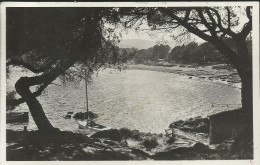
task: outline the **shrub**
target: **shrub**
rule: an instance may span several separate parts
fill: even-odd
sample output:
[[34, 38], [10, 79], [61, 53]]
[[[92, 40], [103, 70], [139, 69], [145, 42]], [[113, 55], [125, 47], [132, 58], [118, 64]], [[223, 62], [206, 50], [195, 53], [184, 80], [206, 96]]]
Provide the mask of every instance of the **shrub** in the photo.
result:
[[126, 139], [131, 138], [137, 140], [141, 139], [140, 138], [140, 134], [138, 130], [130, 130], [126, 128], [123, 128], [119, 129], [120, 134], [121, 132], [122, 137]]
[[143, 140], [142, 145], [148, 149], [152, 149], [158, 146], [160, 144], [156, 141], [158, 140], [154, 137], [150, 138], [151, 137], [144, 139], [144, 142]]
[[175, 136], [171, 137], [165, 141], [169, 144], [170, 144], [174, 143], [176, 140]]

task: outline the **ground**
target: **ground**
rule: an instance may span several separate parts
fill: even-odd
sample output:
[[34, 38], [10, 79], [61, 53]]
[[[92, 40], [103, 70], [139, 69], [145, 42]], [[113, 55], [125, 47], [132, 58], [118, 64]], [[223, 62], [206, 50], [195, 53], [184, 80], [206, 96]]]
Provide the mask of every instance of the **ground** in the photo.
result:
[[[140, 132], [137, 130], [131, 130], [124, 128], [118, 130], [114, 129], [107, 131], [99, 132], [89, 137], [82, 134], [62, 131], [57, 132], [50, 134], [42, 133], [38, 131], [17, 131], [7, 130], [7, 160], [25, 160], [29, 161], [42, 160], [216, 160], [220, 159], [224, 160], [231, 159], [252, 159], [252, 140], [248, 139], [242, 142], [237, 141], [236, 150], [232, 150], [234, 147], [235, 139], [230, 139], [218, 145], [208, 145], [208, 133], [203, 133], [184, 131], [178, 129], [174, 129], [174, 136], [164, 134], [146, 133]], [[197, 119], [201, 120], [201, 118], [196, 118], [194, 121], [195, 124]], [[173, 123], [169, 126], [172, 127]], [[247, 146], [247, 149], [243, 149]], [[190, 120], [188, 121], [190, 125]]]

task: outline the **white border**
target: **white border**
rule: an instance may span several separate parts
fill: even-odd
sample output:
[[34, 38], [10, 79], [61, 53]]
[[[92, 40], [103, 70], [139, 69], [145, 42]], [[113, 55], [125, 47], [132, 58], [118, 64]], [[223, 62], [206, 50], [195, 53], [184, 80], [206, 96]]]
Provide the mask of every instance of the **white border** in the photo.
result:
[[0, 77], [1, 83], [1, 103], [0, 111], [1, 125], [0, 130], [1, 128], [0, 164], [8, 165], [17, 164], [37, 164], [41, 165], [46, 164], [54, 165], [52, 164], [65, 164], [63, 165], [72, 164], [86, 164], [86, 162], [80, 161], [61, 161], [57, 162], [45, 161], [40, 162], [38, 161], [26, 161], [20, 162], [10, 161], [6, 161], [6, 123], [5, 125], [6, 117], [5, 111], [6, 103], [6, 94], [6, 67], [5, 69], [6, 54], [5, 45], [6, 47], [5, 38], [6, 38], [5, 9], [7, 7], [131, 7], [158, 7], [181, 6], [243, 6], [248, 5], [253, 6], [253, 28], [252, 32], [253, 40], [253, 80], [254, 116], [254, 160], [227, 160], [229, 161], [221, 160], [215, 161], [205, 160], [201, 161], [197, 160], [191, 161], [87, 161], [88, 164], [132, 164], [136, 165], [143, 164], [175, 164], [184, 165], [182, 164], [201, 165], [202, 163], [209, 164], [213, 164], [220, 165], [218, 164], [239, 165], [260, 165], [259, 157], [260, 155], [259, 149], [260, 145], [259, 141], [260, 139], [260, 135], [258, 118], [260, 115], [258, 109], [260, 106], [259, 73], [259, 2], [252, 2], [247, 2], [180, 2], [113, 2], [5, 2], [1, 3], [1, 60], [0, 59], [1, 65], [1, 79]]

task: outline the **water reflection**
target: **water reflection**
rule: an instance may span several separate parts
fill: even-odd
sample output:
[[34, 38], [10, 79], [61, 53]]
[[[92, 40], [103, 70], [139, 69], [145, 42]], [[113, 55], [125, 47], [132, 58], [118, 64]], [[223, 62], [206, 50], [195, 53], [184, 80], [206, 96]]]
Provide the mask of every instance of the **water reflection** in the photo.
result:
[[[98, 77], [94, 76], [93, 81], [88, 87], [89, 101], [89, 106], [90, 110], [100, 115], [98, 122], [114, 128], [118, 128], [127, 127], [131, 129], [137, 129], [141, 131], [158, 133], [163, 132], [171, 122], [196, 116], [203, 116], [229, 109], [232, 107], [211, 107], [211, 103], [226, 103], [241, 104], [240, 90], [228, 85], [203, 81], [195, 78], [191, 79], [187, 76], [182, 76], [171, 73], [167, 73], [141, 70], [128, 70], [121, 72], [107, 69], [99, 72]], [[47, 88], [47, 92], [39, 98], [46, 113], [52, 124], [62, 130], [67, 130], [76, 132], [78, 128], [77, 122], [73, 119], [64, 119], [60, 117], [70, 111], [76, 112], [85, 111], [85, 91], [83, 81], [78, 87], [72, 84], [65, 86], [59, 86], [51, 85]], [[17, 129], [23, 129], [23, 125], [8, 124], [6, 128]], [[28, 124], [28, 129], [37, 129], [31, 117]], [[27, 108], [26, 104], [22, 104], [16, 109], [22, 109]], [[15, 81], [14, 77], [6, 88], [9, 88]], [[59, 83], [58, 79], [55, 83]]]

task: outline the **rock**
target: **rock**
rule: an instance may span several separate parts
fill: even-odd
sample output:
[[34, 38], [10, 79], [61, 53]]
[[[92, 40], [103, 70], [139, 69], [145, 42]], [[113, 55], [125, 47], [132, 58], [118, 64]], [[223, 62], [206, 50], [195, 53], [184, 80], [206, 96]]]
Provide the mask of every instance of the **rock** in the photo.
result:
[[121, 132], [122, 137], [126, 139], [131, 138], [137, 140], [141, 139], [140, 138], [140, 132], [137, 130], [131, 130], [126, 128], [123, 128], [119, 129], [120, 134]]
[[193, 132], [195, 127], [196, 126], [184, 125], [178, 129], [189, 132]]
[[175, 122], [170, 124], [169, 127], [170, 128], [176, 128], [184, 131], [193, 132], [204, 133], [208, 133], [209, 131], [209, 118], [203, 118], [200, 116], [198, 116], [194, 118], [189, 118], [189, 119], [185, 121], [181, 120]]
[[209, 125], [205, 124], [207, 123], [202, 122], [194, 128], [194, 132], [203, 133], [209, 133]]
[[71, 115], [75, 112], [67, 112], [67, 115]]
[[66, 115], [62, 117], [65, 119], [71, 119], [71, 115]]
[[204, 149], [209, 149], [209, 146], [206, 145], [202, 143], [199, 142], [193, 145], [193, 149], [196, 153], [196, 151], [200, 151]]
[[98, 132], [92, 135], [91, 138], [107, 138], [111, 140], [117, 141], [121, 141], [122, 140], [122, 136], [120, 132], [116, 129], [109, 129], [111, 130], [106, 130]]
[[110, 146], [115, 146], [120, 145], [116, 142], [111, 140], [106, 140], [102, 143], [108, 144]]
[[231, 146], [231, 143], [226, 143], [224, 142], [222, 143], [218, 145], [217, 145], [215, 149], [218, 150], [230, 150]]
[[[82, 113], [84, 112], [80, 112], [76, 113], [73, 117], [73, 118], [78, 119], [86, 119], [88, 115], [88, 113], [86, 112]], [[98, 115], [90, 111], [89, 112], [89, 117], [90, 119], [94, 119], [100, 116], [98, 116]]]
[[169, 128], [177, 128], [185, 123], [184, 122], [183, 120], [178, 120], [180, 121], [177, 121], [173, 123], [172, 122], [169, 126]]

